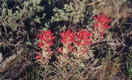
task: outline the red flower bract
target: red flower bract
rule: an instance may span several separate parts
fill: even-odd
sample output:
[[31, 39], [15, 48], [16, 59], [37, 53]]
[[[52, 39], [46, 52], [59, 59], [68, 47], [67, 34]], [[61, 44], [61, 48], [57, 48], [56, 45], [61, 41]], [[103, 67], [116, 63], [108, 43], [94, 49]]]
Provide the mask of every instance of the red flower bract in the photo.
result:
[[102, 15], [98, 15], [97, 17], [94, 17], [95, 22], [93, 26], [96, 31], [97, 29], [99, 33], [100, 31], [101, 37], [103, 34], [103, 32], [106, 28], [107, 29], [111, 27], [109, 26], [108, 25], [111, 20], [111, 18], [110, 20], [108, 16], [107, 18], [104, 14], [100, 14]]
[[58, 48], [57, 50], [58, 52], [62, 52], [61, 48]]
[[42, 58], [41, 54], [40, 53], [40, 52], [35, 53], [38, 55], [34, 58], [37, 60]]
[[49, 50], [48, 47], [49, 49], [52, 44], [53, 46], [53, 39], [57, 37], [52, 35], [54, 34], [51, 34], [51, 31], [49, 30], [45, 31], [41, 30], [41, 34], [36, 35], [39, 39], [41, 41], [38, 42], [38, 46], [43, 49], [46, 48], [44, 49], [48, 49], [49, 52]]
[[91, 40], [90, 35], [91, 37], [91, 33], [87, 32], [87, 30], [80, 30], [79, 28], [79, 31], [76, 36], [76, 42], [74, 43], [75, 45], [84, 46], [92, 44], [93, 43], [89, 40]]
[[70, 50], [72, 50], [74, 48], [71, 46], [66, 47]]
[[68, 45], [69, 45], [73, 42], [75, 41], [74, 35], [76, 35], [74, 33], [69, 30], [71, 29], [66, 30], [68, 31], [62, 31], [64, 32], [60, 33], [60, 36], [63, 38], [60, 39], [61, 43]]

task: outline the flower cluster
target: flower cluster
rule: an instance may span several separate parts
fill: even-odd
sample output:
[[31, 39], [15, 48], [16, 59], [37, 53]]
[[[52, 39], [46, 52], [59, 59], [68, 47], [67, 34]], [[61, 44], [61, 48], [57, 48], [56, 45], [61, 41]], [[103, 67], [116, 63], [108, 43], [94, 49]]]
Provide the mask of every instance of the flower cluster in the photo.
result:
[[84, 46], [91, 44], [90, 38], [91, 40], [90, 35], [91, 37], [91, 33], [87, 32], [87, 30], [81, 30], [79, 27], [78, 31], [79, 31], [76, 36], [76, 42], [74, 43], [75, 45]]
[[54, 37], [50, 30], [45, 31], [41, 30], [41, 34], [38, 34], [36, 35], [38, 39], [39, 37], [38, 46], [43, 50], [41, 52], [37, 52], [36, 60], [37, 58], [37, 60], [40, 59], [44, 58], [44, 59], [49, 57], [49, 56], [52, 52], [50, 47], [53, 45], [53, 39], [57, 37], [55, 35]]
[[[75, 41], [74, 35], [75, 37], [75, 33], [73, 31], [72, 33], [70, 29], [66, 30], [68, 31], [63, 30], [60, 34], [61, 38], [60, 41], [63, 45], [63, 47], [59, 48], [58, 47], [58, 52], [64, 53], [62, 54], [64, 55], [60, 57], [61, 61], [66, 61], [68, 58], [68, 56], [67, 56], [69, 52], [73, 49], [73, 46], [70, 45]], [[64, 59], [64, 57], [65, 57], [65, 58]]]
[[[75, 48], [80, 48], [81, 52], [87, 52], [87, 50], [86, 46], [87, 46], [92, 44], [91, 39], [91, 33], [90, 33], [86, 30], [81, 30], [79, 27], [78, 31], [80, 31], [76, 34], [75, 39], [76, 37], [76, 42], [74, 42], [74, 45], [77, 47]], [[78, 50], [79, 50], [80, 49], [78, 49]]]
[[74, 38], [75, 33], [74, 35], [74, 33], [69, 30], [71, 29], [66, 30], [68, 31], [62, 31], [64, 32], [60, 33], [60, 36], [63, 38], [60, 39], [61, 43], [63, 43], [67, 45], [71, 44], [75, 39]]
[[[64, 55], [67, 56], [69, 52], [73, 53], [74, 55], [75, 56], [79, 57], [79, 56], [84, 54], [82, 53], [86, 53], [88, 49], [87, 46], [92, 44], [91, 39], [91, 33], [90, 33], [85, 29], [83, 30], [79, 28], [78, 31], [78, 33], [76, 32], [69, 31], [71, 30], [69, 29], [66, 31], [62, 31], [60, 34], [61, 38], [60, 41], [63, 45], [63, 47], [62, 48], [58, 48], [58, 52], [60, 52]], [[76, 47], [77, 50], [75, 54], [74, 54], [73, 49], [74, 48], [75, 49]]]
[[[107, 18], [104, 14], [102, 14], [95, 17], [94, 16], [95, 21], [93, 25], [93, 29], [92, 32], [89, 32], [85, 29], [80, 29], [79, 27], [78, 32], [73, 32], [69, 29], [65, 31], [64, 29], [60, 34], [61, 38], [60, 41], [63, 45], [64, 46], [60, 48], [60, 46], [57, 50], [62, 53], [62, 54], [66, 57], [61, 59], [63, 60], [67, 57], [69, 53], [73, 53], [74, 56], [77, 56], [77, 58], [81, 56], [85, 56], [84, 53], [87, 53], [89, 48], [89, 44], [90, 46], [94, 41], [99, 40], [103, 37], [104, 31], [106, 29], [110, 28], [110, 26], [108, 26], [108, 25], [111, 20], [111, 18], [110, 20], [108, 16]], [[38, 45], [42, 50], [42, 51], [37, 53], [36, 59], [44, 59], [42, 58], [46, 59], [50, 57], [49, 56], [52, 52], [50, 47], [53, 45], [53, 39], [57, 38], [56, 37], [55, 35], [54, 37], [50, 30], [45, 31], [41, 30], [41, 34], [38, 34], [37, 36], [39, 39]], [[74, 52], [73, 48], [77, 50]]]
[[93, 27], [94, 27], [93, 34], [93, 36], [94, 34], [96, 39], [98, 36], [96, 35], [99, 35], [99, 38], [102, 37], [103, 37], [104, 31], [106, 29], [110, 28], [110, 26], [108, 26], [108, 25], [111, 20], [111, 18], [110, 20], [108, 16], [107, 18], [104, 14], [100, 14], [102, 15], [98, 15], [97, 18], [95, 15], [94, 19], [95, 21]]
[[41, 40], [38, 42], [38, 46], [44, 50], [50, 48], [51, 45], [53, 45], [53, 42], [52, 42], [55, 37], [56, 39], [56, 36], [53, 36], [53, 33], [52, 35], [50, 30], [45, 31], [41, 30], [41, 34], [35, 35]]

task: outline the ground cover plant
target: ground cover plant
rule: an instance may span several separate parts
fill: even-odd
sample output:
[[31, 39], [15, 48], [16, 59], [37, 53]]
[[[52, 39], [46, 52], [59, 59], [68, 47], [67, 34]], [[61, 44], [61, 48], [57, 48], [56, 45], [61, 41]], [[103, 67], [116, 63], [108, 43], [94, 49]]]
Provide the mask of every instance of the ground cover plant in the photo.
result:
[[132, 78], [132, 22], [131, 24], [132, 17], [131, 12], [132, 14], [132, 8], [131, 4], [132, 4], [131, 0], [9, 0], [11, 1], [5, 0], [7, 1], [0, 1], [0, 80], [8, 80], [6, 79], [13, 80], [131, 80]]

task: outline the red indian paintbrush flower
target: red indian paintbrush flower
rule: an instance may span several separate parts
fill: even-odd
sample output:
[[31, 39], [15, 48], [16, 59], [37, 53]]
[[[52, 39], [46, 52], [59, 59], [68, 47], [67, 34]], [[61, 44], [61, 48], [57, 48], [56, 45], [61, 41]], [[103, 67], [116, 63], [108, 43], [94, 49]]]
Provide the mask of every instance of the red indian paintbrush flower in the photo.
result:
[[75, 41], [74, 35], [76, 35], [74, 33], [69, 30], [71, 29], [66, 30], [68, 31], [62, 31], [64, 32], [60, 33], [60, 36], [63, 38], [60, 39], [61, 43], [62, 43], [68, 46], [69, 45], [73, 42]]
[[42, 58], [42, 56], [40, 52], [37, 52], [36, 55], [38, 55], [34, 58], [37, 60]]
[[80, 30], [80, 29], [79, 27], [79, 31], [76, 36], [76, 42], [74, 43], [75, 45], [84, 46], [92, 44], [93, 43], [89, 40], [91, 40], [90, 35], [91, 37], [91, 33], [87, 32], [87, 30]]
[[61, 48], [58, 48], [57, 51], [61, 53], [62, 52]]
[[110, 20], [108, 16], [107, 18], [104, 14], [100, 14], [102, 15], [98, 15], [97, 17], [94, 17], [95, 22], [93, 26], [95, 30], [96, 30], [101, 33], [99, 34], [102, 36], [103, 36], [104, 30], [110, 28], [110, 26], [108, 26], [108, 25], [111, 20], [111, 18]]
[[54, 34], [51, 34], [51, 31], [49, 30], [45, 31], [41, 30], [41, 34], [36, 35], [39, 39], [41, 41], [38, 42], [38, 46], [43, 49], [47, 49], [48, 52], [50, 50], [50, 46], [53, 45], [53, 39], [57, 37], [52, 35]]
[[37, 52], [37, 56], [35, 57], [37, 61], [38, 59], [44, 61], [45, 64], [46, 61], [46, 59], [47, 61], [50, 56], [52, 52], [50, 46], [54, 45], [53, 44], [53, 39], [57, 37], [55, 35], [54, 37], [50, 30], [45, 31], [41, 30], [41, 34], [39, 34], [35, 35], [39, 38], [38, 46], [43, 50], [39, 52]]

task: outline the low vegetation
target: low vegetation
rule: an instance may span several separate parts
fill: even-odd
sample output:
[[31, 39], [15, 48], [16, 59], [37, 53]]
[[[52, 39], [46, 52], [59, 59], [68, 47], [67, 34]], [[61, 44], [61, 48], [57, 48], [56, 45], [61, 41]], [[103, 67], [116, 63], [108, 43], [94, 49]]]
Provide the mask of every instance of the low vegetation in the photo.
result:
[[4, 1], [0, 1], [0, 80], [4, 80], [8, 79], [15, 80], [131, 80], [132, 78], [132, 26], [132, 14], [131, 16], [132, 11], [131, 4], [132, 4], [131, 0], [70, 0], [10, 0], [6, 0]]

